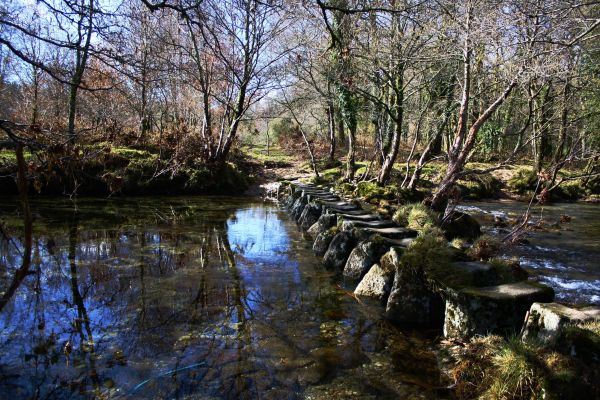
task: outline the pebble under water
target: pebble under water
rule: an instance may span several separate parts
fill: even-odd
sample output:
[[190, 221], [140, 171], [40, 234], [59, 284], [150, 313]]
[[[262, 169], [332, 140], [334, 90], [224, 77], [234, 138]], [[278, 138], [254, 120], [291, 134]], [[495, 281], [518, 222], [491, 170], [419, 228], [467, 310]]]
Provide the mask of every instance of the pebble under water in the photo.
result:
[[111, 398], [234, 399], [327, 399], [444, 398], [443, 383], [433, 348], [436, 332], [404, 332], [384, 320], [381, 305], [357, 300], [334, 272], [324, 269], [293, 221], [276, 206], [249, 199], [219, 197], [100, 199], [40, 199], [31, 203], [34, 216], [32, 262], [25, 274], [19, 274], [24, 252], [23, 225], [15, 198], [0, 201], [0, 217], [3, 232], [0, 251], [0, 397], [19, 399]]

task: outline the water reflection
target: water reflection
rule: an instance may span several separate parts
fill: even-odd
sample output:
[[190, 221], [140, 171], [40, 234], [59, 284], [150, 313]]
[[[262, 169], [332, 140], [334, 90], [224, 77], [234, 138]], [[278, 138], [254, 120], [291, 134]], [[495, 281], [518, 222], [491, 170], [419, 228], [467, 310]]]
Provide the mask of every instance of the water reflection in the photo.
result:
[[334, 397], [381, 398], [411, 395], [436, 399], [440, 379], [429, 339], [418, 335], [405, 335], [381, 319], [379, 305], [358, 304], [328, 271], [323, 270], [295, 226], [277, 208], [243, 199], [218, 198], [126, 200], [122, 201], [82, 200], [76, 205], [62, 200], [40, 200], [32, 205], [35, 217], [31, 245], [31, 265], [22, 273], [27, 236], [14, 203], [2, 201], [0, 214], [10, 240], [0, 240], [1, 293], [6, 300], [0, 315], [0, 392], [3, 398], [269, 398]]

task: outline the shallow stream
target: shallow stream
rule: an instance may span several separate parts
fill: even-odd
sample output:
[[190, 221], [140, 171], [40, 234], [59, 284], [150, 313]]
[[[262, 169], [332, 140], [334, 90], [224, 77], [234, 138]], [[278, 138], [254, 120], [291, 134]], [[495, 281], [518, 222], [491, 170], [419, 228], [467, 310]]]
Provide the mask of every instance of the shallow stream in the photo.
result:
[[8, 399], [121, 398], [331, 399], [440, 398], [440, 375], [432, 348], [437, 332], [413, 333], [399, 330], [381, 318], [382, 307], [355, 299], [334, 274], [324, 269], [293, 221], [276, 206], [249, 199], [214, 197], [97, 200], [38, 199], [31, 204], [34, 216], [32, 262], [25, 275], [19, 275], [24, 248], [22, 224], [15, 199], [0, 200], [0, 218], [5, 235], [0, 241], [0, 296], [4, 299], [0, 311], [0, 397]]
[[[530, 229], [526, 236], [526, 244], [508, 247], [502, 254], [506, 257], [516, 257], [533, 278], [553, 287], [558, 301], [570, 303], [587, 303], [600, 305], [600, 205], [580, 203], [558, 203], [549, 205], [533, 207], [531, 214], [531, 227], [538, 226], [542, 220], [542, 229]], [[523, 215], [527, 208], [527, 203], [511, 201], [489, 201], [485, 202], [470, 202], [460, 208], [478, 218], [487, 232], [504, 237], [510, 228], [494, 227], [490, 220], [495, 216], [505, 220], [516, 219]]]

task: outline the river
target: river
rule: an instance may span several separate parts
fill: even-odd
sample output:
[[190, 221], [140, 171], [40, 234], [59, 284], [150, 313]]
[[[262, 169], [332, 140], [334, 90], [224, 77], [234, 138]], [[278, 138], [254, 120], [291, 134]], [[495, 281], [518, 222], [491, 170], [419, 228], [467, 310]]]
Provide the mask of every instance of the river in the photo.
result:
[[[554, 288], [557, 301], [579, 304], [591, 304], [600, 305], [600, 205], [580, 203], [557, 203], [548, 205], [532, 207], [531, 226], [539, 225], [542, 220], [544, 229], [530, 229], [525, 238], [525, 244], [505, 247], [502, 251], [502, 257], [516, 257], [533, 278]], [[504, 237], [510, 227], [504, 228], [495, 227], [490, 222], [491, 216], [498, 216], [503, 219], [518, 219], [527, 209], [527, 203], [511, 201], [488, 201], [486, 202], [470, 202], [462, 205], [461, 209], [473, 215], [481, 221], [484, 232]]]
[[75, 202], [60, 198], [41, 198], [31, 202], [34, 217], [32, 263], [23, 280], [15, 283], [15, 273], [21, 265], [24, 241], [16, 200], [1, 199], [0, 217], [5, 235], [0, 242], [0, 296], [7, 298], [0, 313], [0, 397], [8, 399], [123, 398], [330, 399], [440, 398], [439, 388], [442, 384], [433, 348], [437, 332], [403, 332], [382, 319], [382, 306], [355, 299], [333, 273], [324, 269], [293, 221], [277, 206], [250, 199], [218, 197], [156, 198], [80, 199]]

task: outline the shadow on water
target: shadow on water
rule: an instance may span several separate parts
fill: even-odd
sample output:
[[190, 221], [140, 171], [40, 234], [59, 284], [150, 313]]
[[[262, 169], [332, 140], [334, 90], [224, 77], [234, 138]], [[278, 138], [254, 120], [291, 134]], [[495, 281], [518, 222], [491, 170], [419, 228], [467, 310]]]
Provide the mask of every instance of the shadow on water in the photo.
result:
[[2, 297], [0, 316], [0, 392], [3, 398], [57, 399], [62, 398], [304, 398], [439, 398], [436, 388], [442, 385], [430, 337], [400, 331], [383, 320], [379, 304], [359, 304], [338, 283], [338, 278], [321, 266], [297, 228], [278, 208], [244, 198], [199, 198], [80, 200], [75, 204], [61, 199], [40, 199], [30, 205], [36, 221], [24, 230], [16, 203], [9, 198], [0, 204], [0, 217], [7, 236], [0, 241], [0, 293]]

